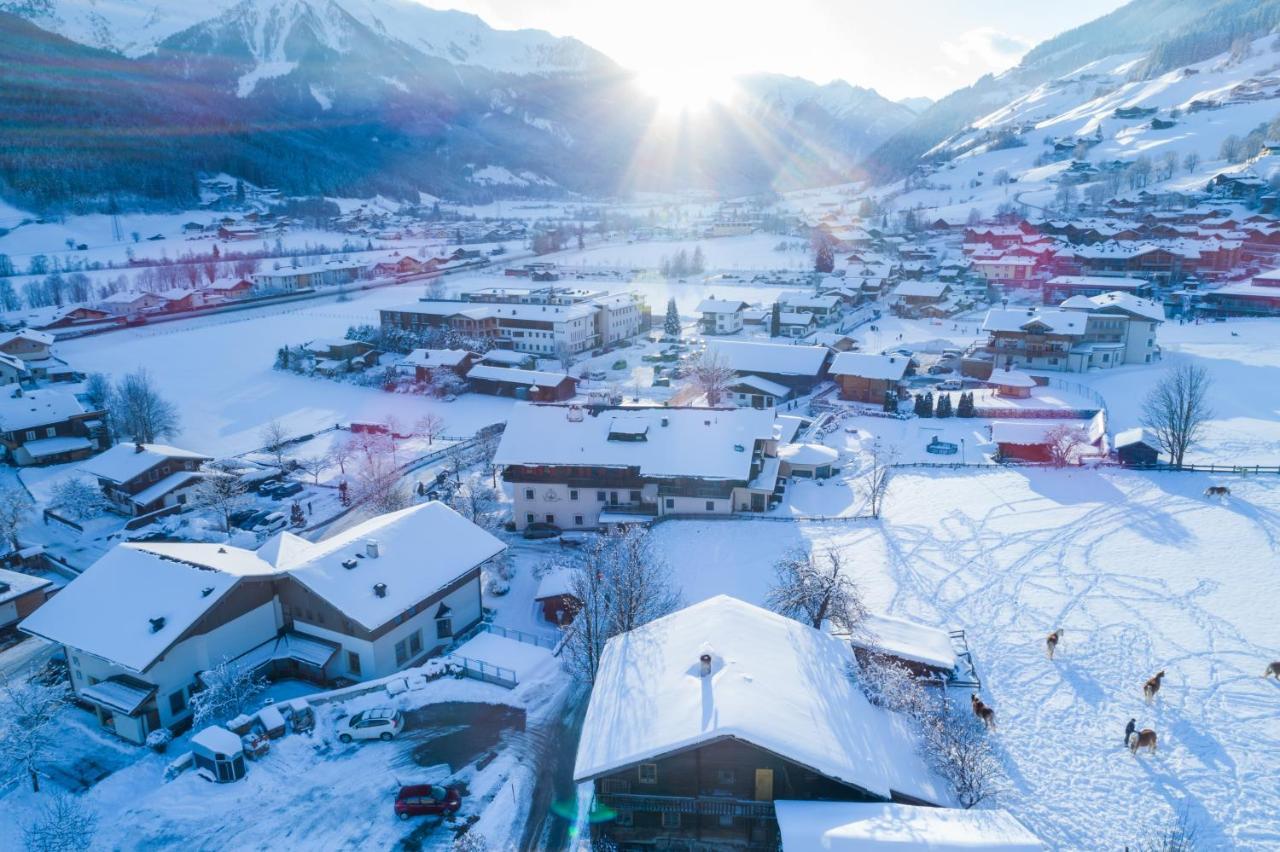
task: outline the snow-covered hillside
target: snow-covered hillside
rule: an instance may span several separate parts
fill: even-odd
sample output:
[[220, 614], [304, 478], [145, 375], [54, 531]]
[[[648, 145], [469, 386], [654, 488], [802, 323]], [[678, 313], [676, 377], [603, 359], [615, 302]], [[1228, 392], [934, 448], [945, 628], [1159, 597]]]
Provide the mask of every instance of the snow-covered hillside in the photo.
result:
[[[117, 0], [0, 0], [0, 11], [8, 11], [79, 43], [137, 58], [153, 52], [165, 39], [233, 10], [242, 18], [273, 22], [276, 30], [287, 33], [294, 21], [306, 17], [333, 22], [348, 15], [378, 33], [404, 43], [427, 56], [444, 59], [454, 64], [477, 66], [496, 71], [521, 74], [585, 71], [606, 61], [603, 56], [573, 38], [558, 38], [540, 30], [495, 30], [478, 17], [462, 12], [431, 9], [413, 0], [210, 0], [198, 3], [181, 0], [139, 0], [130, 3]], [[341, 26], [334, 25], [329, 31], [336, 37], [328, 46], [341, 52]]]
[[[1108, 163], [1120, 170], [1145, 156], [1154, 166], [1144, 186], [1131, 187], [1126, 180], [1118, 190], [1145, 189], [1151, 192], [1203, 190], [1211, 176], [1241, 167], [1220, 157], [1223, 140], [1232, 135], [1241, 137], [1280, 116], [1280, 46], [1273, 35], [1253, 41], [1248, 52], [1222, 55], [1148, 79], [1130, 79], [1146, 55], [1124, 54], [1097, 61], [1015, 96], [930, 152], [930, 158], [949, 160], [907, 192], [901, 182], [888, 189], [899, 209], [923, 205], [932, 214], [961, 219], [974, 207], [988, 214], [1004, 203], [1022, 203], [1033, 209], [1052, 207], [1060, 176], [1078, 159], [1104, 170]], [[1002, 170], [1013, 180], [1005, 185], [995, 179]], [[1082, 197], [1088, 181], [1078, 185]]]

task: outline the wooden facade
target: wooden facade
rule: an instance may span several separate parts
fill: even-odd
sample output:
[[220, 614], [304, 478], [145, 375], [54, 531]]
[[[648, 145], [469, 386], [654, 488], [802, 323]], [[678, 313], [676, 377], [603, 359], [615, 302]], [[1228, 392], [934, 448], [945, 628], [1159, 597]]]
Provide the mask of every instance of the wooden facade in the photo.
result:
[[840, 399], [876, 404], [883, 404], [886, 393], [893, 391], [896, 395], [898, 381], [868, 378], [854, 375], [841, 374], [834, 377], [840, 388]]

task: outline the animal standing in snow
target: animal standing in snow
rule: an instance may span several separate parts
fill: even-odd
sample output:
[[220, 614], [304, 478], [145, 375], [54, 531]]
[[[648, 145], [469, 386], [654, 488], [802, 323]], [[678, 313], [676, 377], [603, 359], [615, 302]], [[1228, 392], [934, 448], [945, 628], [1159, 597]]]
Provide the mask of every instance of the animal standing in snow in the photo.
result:
[[1229, 497], [1231, 494], [1230, 488], [1226, 486], [1210, 486], [1205, 489], [1204, 496], [1207, 497]]
[[977, 693], [971, 693], [971, 705], [975, 716], [982, 721], [988, 730], [993, 730], [995, 727], [995, 711], [981, 700]]
[[1145, 728], [1131, 738], [1130, 743], [1130, 752], [1135, 756], [1140, 748], [1147, 748], [1150, 754], [1155, 754], [1157, 746], [1157, 736], [1155, 731], [1149, 728]]
[[1060, 628], [1049, 634], [1046, 640], [1046, 650], [1048, 658], [1052, 660], [1054, 656], [1057, 646], [1061, 640], [1064, 630]]
[[1280, 680], [1280, 661], [1276, 661], [1270, 663], [1264, 672], [1263, 678], [1273, 676], [1278, 680]]
[[1145, 700], [1149, 705], [1160, 689], [1162, 680], [1165, 675], [1165, 671], [1161, 671], [1144, 683], [1143, 692]]
[[1126, 725], [1124, 737], [1124, 745], [1128, 747], [1136, 729], [1136, 719], [1131, 718]]

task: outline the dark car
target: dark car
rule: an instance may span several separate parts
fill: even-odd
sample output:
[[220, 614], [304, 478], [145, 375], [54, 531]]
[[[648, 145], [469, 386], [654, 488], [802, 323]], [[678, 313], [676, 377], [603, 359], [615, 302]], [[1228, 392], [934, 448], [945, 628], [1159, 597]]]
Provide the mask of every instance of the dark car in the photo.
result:
[[399, 789], [394, 806], [394, 810], [399, 819], [406, 820], [412, 816], [435, 815], [443, 816], [455, 813], [461, 808], [461, 797], [457, 788], [438, 785], [426, 784], [404, 786]]
[[530, 540], [555, 538], [561, 535], [561, 529], [555, 525], [547, 523], [535, 522], [528, 525], [523, 532], [523, 537]]
[[257, 510], [241, 521], [239, 525], [241, 529], [251, 530], [263, 522], [267, 517], [273, 513], [272, 510]]
[[259, 511], [251, 508], [239, 510], [231, 514], [229, 519], [232, 526], [241, 527], [245, 522]]
[[277, 500], [286, 498], [298, 494], [304, 490], [304, 484], [297, 482], [290, 482], [281, 485], [271, 492], [271, 496]]

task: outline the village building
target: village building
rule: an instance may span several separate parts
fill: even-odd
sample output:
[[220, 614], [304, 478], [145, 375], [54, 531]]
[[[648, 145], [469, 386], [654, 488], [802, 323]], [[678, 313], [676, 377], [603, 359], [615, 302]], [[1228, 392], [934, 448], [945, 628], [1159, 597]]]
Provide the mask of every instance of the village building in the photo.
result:
[[793, 312], [806, 312], [812, 314], [818, 324], [826, 324], [834, 320], [839, 316], [844, 302], [839, 294], [822, 294], [820, 295], [790, 296], [785, 297], [783, 301], [784, 307]]
[[470, 370], [481, 358], [480, 354], [460, 349], [414, 349], [397, 364], [401, 371], [411, 373], [418, 382], [430, 382], [441, 370], [460, 378], [465, 378]]
[[566, 567], [553, 567], [546, 572], [539, 581], [534, 597], [535, 603], [541, 608], [544, 621], [557, 626], [565, 626], [572, 622], [574, 616], [581, 607], [582, 602], [573, 591], [573, 571]]
[[75, 395], [69, 392], [47, 388], [27, 390], [17, 384], [0, 388], [0, 442], [5, 456], [13, 465], [24, 466], [70, 462], [85, 458], [98, 450], [102, 436], [104, 412], [87, 410]]
[[132, 317], [164, 310], [168, 300], [156, 293], [137, 291], [121, 291], [104, 297], [98, 304], [98, 308], [116, 316]]
[[231, 277], [217, 279], [204, 285], [203, 289], [206, 294], [206, 299], [211, 302], [216, 301], [231, 301], [251, 297], [253, 290], [253, 283], [247, 279]]
[[1230, 284], [1202, 294], [1203, 304], [1209, 313], [1228, 316], [1280, 316], [1280, 269], [1273, 269], [1254, 276], [1249, 280]]
[[50, 579], [22, 572], [9, 570], [0, 568], [0, 639], [6, 639], [14, 630], [18, 623], [39, 608], [55, 590]]
[[793, 393], [806, 393], [824, 378], [826, 367], [832, 354], [825, 346], [744, 341], [717, 341], [707, 343], [707, 351], [739, 376], [756, 376], [791, 388]]
[[562, 402], [573, 398], [577, 392], [577, 379], [565, 373], [557, 373], [527, 369], [501, 367], [482, 364], [471, 368], [467, 375], [470, 387], [475, 393], [512, 397], [533, 402]]
[[774, 802], [782, 852], [909, 852], [968, 852], [979, 849], [989, 852], [1043, 852], [1045, 845], [1008, 812], [1000, 809], [968, 809], [936, 808], [888, 803], [872, 803], [781, 800]]
[[514, 524], [523, 531], [531, 523], [545, 523], [564, 529], [591, 529], [649, 521], [661, 515], [727, 515], [737, 511], [764, 512], [779, 485], [777, 455], [779, 430], [773, 409], [737, 408], [609, 408], [530, 404], [514, 406], [493, 461], [503, 467], [503, 479], [512, 486]]
[[212, 457], [161, 444], [121, 443], [82, 463], [78, 469], [97, 478], [102, 493], [114, 511], [127, 516], [143, 516], [166, 509], [176, 511], [187, 504], [192, 490], [202, 477], [199, 469]]
[[780, 839], [775, 801], [869, 802], [948, 806], [951, 795], [919, 756], [917, 739], [906, 718], [871, 704], [845, 673], [855, 658], [849, 644], [841, 638], [722, 594], [610, 639], [602, 655], [582, 729], [574, 770], [574, 782], [592, 784], [596, 805], [616, 813], [614, 820], [595, 825], [592, 832], [622, 846], [698, 843], [749, 850], [777, 850]]
[[949, 312], [942, 308], [951, 294], [951, 285], [942, 281], [903, 281], [896, 286], [893, 295], [893, 310], [900, 315], [911, 317], [930, 315], [941, 315]]
[[285, 293], [303, 291], [326, 286], [335, 286], [352, 283], [364, 277], [367, 270], [365, 263], [352, 261], [338, 261], [328, 263], [294, 267], [284, 267], [270, 271], [254, 273], [252, 279], [255, 291], [272, 293]]
[[[1063, 426], [1077, 432], [1076, 449], [1083, 455], [1094, 455], [1105, 438], [1105, 421], [1103, 412], [1099, 412], [1093, 419], [1086, 423], [1080, 421], [1045, 419], [1034, 421], [1010, 421], [998, 420], [990, 424], [991, 441], [997, 445], [997, 459], [1002, 462], [1019, 462], [1048, 463], [1054, 461], [1054, 432]], [[1080, 459], [1071, 459], [1072, 464]]]
[[772, 408], [791, 397], [791, 389], [785, 385], [752, 375], [739, 376], [726, 388], [729, 396], [739, 407]]
[[543, 356], [551, 356], [558, 352], [574, 354], [593, 349], [599, 345], [596, 315], [600, 308], [590, 303], [576, 303], [567, 305], [476, 303], [460, 301], [428, 301], [380, 310], [382, 328], [420, 333], [433, 328], [450, 328], [464, 335], [490, 340], [499, 346]]
[[1120, 463], [1127, 466], [1153, 466], [1158, 464], [1162, 448], [1158, 439], [1148, 429], [1136, 427], [1116, 433], [1113, 443], [1113, 448]]
[[1077, 296], [1067, 300], [1058, 308], [1036, 309], [994, 309], [988, 312], [982, 328], [989, 336], [983, 352], [997, 367], [1076, 372], [1097, 368], [1108, 369], [1124, 365], [1153, 363], [1160, 356], [1156, 342], [1157, 328], [1164, 318], [1163, 306], [1125, 293], [1114, 292], [1093, 297]]
[[998, 368], [994, 368], [986, 380], [988, 384], [994, 387], [996, 396], [1004, 398], [1017, 399], [1026, 399], [1032, 397], [1032, 391], [1039, 384], [1029, 375], [1021, 371]]
[[898, 388], [904, 379], [911, 360], [903, 355], [877, 355], [868, 353], [844, 352], [835, 356], [830, 371], [840, 389], [840, 399], [883, 405], [887, 394], [897, 395]]
[[743, 312], [749, 307], [747, 303], [739, 300], [725, 300], [712, 297], [701, 301], [695, 310], [701, 315], [701, 326], [704, 333], [722, 335], [738, 333], [743, 327]]
[[798, 339], [806, 337], [814, 332], [818, 326], [818, 322], [814, 314], [804, 311], [782, 310], [779, 315], [779, 336]]
[[117, 545], [22, 623], [21, 630], [65, 647], [71, 686], [78, 702], [93, 707], [101, 726], [139, 745], [158, 728], [180, 729], [190, 723], [190, 697], [200, 686], [201, 674], [224, 663], [233, 670], [249, 669], [309, 680], [324, 685], [384, 677], [435, 655], [481, 621], [481, 567], [505, 548], [502, 543], [443, 504], [434, 501], [370, 519], [328, 539], [311, 543], [284, 530], [256, 551], [215, 543], [127, 543]]
[[1056, 305], [1073, 296], [1093, 297], [1110, 292], [1123, 292], [1148, 299], [1154, 290], [1150, 281], [1138, 278], [1103, 276], [1080, 276], [1064, 275], [1053, 277], [1046, 282], [1043, 289], [1044, 305]]

